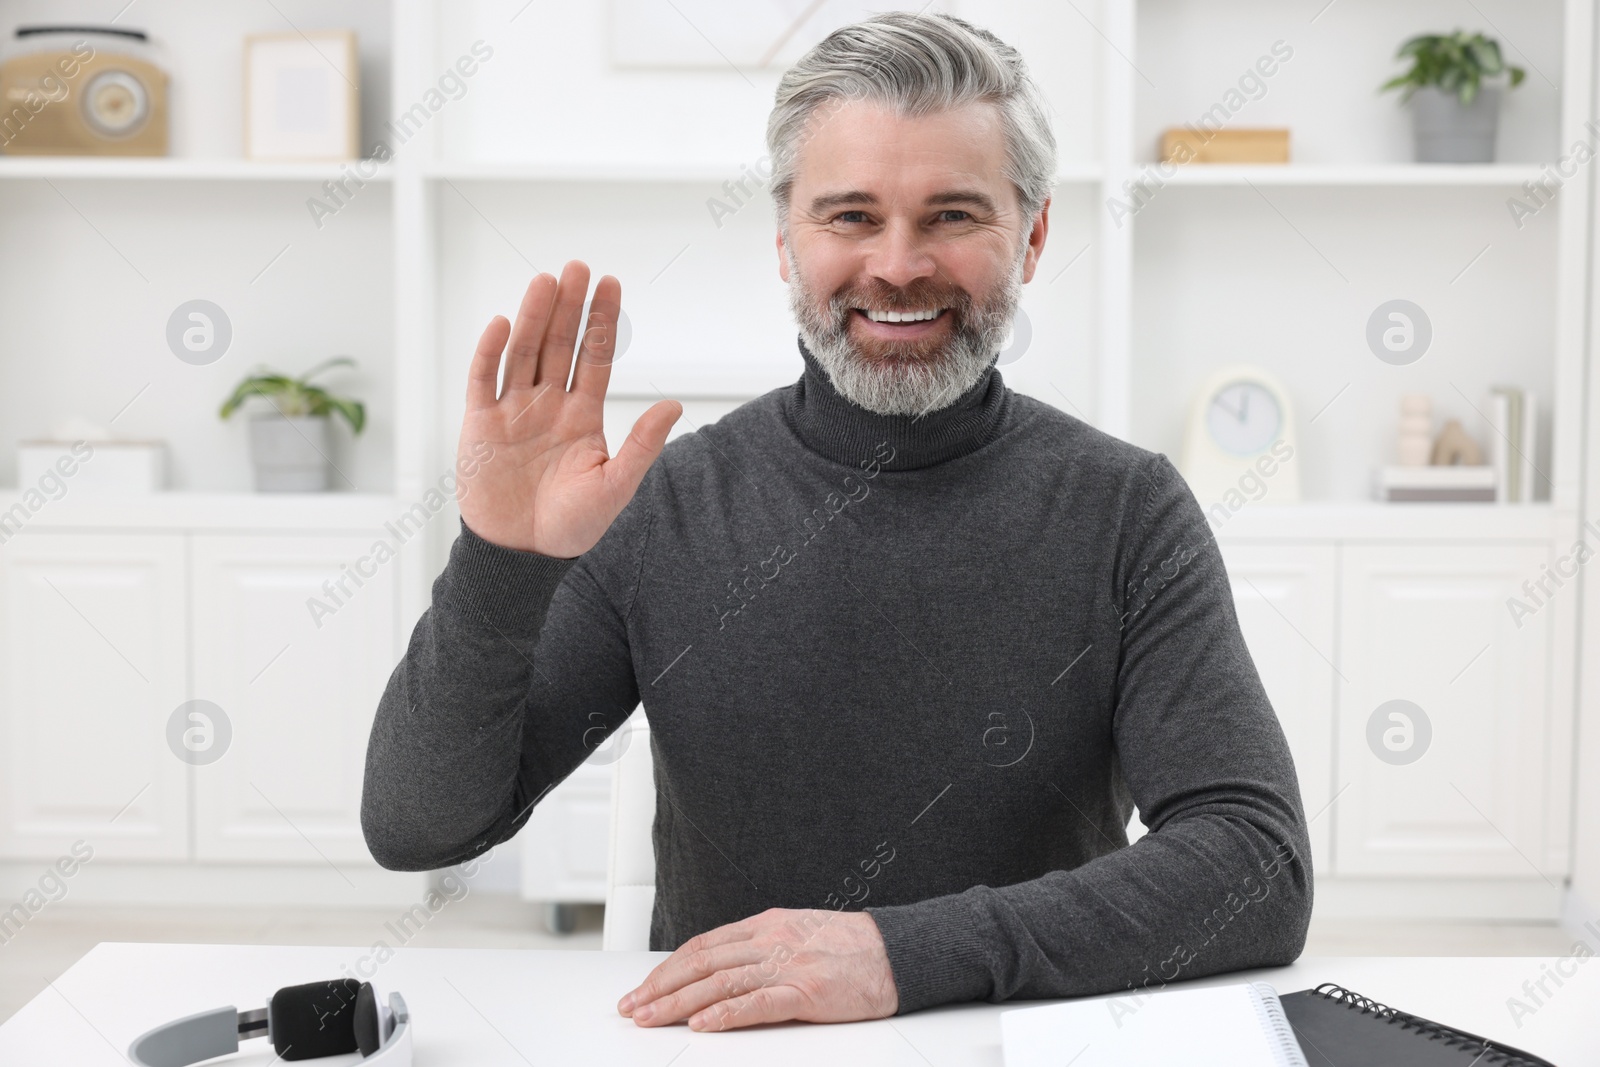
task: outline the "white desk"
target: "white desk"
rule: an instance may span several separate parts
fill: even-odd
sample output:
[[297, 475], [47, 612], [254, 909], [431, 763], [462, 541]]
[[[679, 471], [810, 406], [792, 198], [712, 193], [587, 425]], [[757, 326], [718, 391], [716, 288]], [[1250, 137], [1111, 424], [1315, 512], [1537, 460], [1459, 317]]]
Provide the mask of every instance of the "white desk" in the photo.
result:
[[[684, 1025], [644, 1029], [615, 1013], [615, 1003], [667, 953], [574, 951], [400, 949], [371, 979], [382, 994], [399, 989], [413, 1012], [417, 1067], [592, 1064], [607, 1067], [700, 1067], [717, 1064], [919, 1067], [976, 1064], [1001, 1067], [999, 1012], [1045, 1002], [957, 1004], [888, 1020], [832, 1025], [789, 1024], [717, 1033], [694, 1033]], [[0, 1063], [9, 1067], [118, 1065], [131, 1038], [160, 1022], [231, 1002], [241, 1009], [257, 1008], [280, 986], [335, 977], [369, 950], [354, 948], [101, 943], [0, 1028]], [[1578, 961], [1577, 973], [1518, 1028], [1508, 1012], [1506, 1000], [1542, 974], [1539, 958], [1388, 958], [1323, 957], [1302, 959], [1293, 966], [1200, 979], [1198, 985], [1263, 979], [1285, 993], [1333, 981], [1387, 1004], [1521, 1047], [1565, 1067], [1600, 1066], [1600, 962]], [[274, 1057], [265, 1041], [251, 1041], [239, 1055], [210, 1062], [265, 1067]], [[355, 1053], [307, 1062], [332, 1066], [361, 1062]]]

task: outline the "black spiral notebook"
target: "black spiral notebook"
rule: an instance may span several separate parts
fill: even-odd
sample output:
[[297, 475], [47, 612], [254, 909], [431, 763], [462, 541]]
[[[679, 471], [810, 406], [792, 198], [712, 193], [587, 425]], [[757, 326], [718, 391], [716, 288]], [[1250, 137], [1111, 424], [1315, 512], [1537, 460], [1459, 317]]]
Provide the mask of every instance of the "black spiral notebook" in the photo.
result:
[[1556, 1067], [1549, 1061], [1494, 1041], [1388, 1007], [1332, 983], [1326, 983], [1315, 988], [1280, 996], [1281, 1004], [1309, 1067], [1347, 1067], [1352, 1064], [1373, 1067]]

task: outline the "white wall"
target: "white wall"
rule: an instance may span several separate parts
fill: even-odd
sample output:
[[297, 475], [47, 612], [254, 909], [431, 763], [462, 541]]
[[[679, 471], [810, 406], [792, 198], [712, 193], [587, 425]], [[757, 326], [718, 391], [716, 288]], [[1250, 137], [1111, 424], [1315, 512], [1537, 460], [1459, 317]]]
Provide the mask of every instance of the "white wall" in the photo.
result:
[[[765, 123], [780, 68], [739, 72], [716, 60], [702, 70], [625, 71], [612, 68], [605, 36], [605, 4], [540, 9], [541, 32], [532, 35], [508, 20], [517, 2], [464, 4], [440, 33], [436, 56], [441, 69], [481, 38], [497, 49], [465, 96], [440, 114], [440, 152], [449, 163], [517, 160], [619, 167], [703, 161], [716, 180], [671, 182], [488, 182], [457, 179], [439, 183], [441, 425], [451, 445], [458, 425], [466, 364], [478, 335], [493, 314], [511, 314], [532, 274], [580, 257], [598, 274], [618, 275], [633, 330], [633, 344], [613, 370], [611, 395], [618, 398], [717, 397], [735, 403], [792, 381], [802, 369], [784, 284], [778, 276], [771, 202], [764, 190], [717, 223], [706, 203], [763, 156]], [[1092, 413], [1096, 255], [1084, 253], [1099, 222], [1093, 186], [1068, 182], [1056, 194], [1046, 255], [1022, 302], [1035, 332], [1030, 350], [1003, 371], [1011, 385], [1066, 408]], [[1091, 32], [1073, 12], [1017, 3], [966, 4], [958, 11], [1013, 41], [1045, 40], [1066, 46], [1031, 57], [1052, 104], [1063, 165], [1092, 160], [1097, 152], [1099, 52]], [[628, 427], [607, 427], [618, 440]]]

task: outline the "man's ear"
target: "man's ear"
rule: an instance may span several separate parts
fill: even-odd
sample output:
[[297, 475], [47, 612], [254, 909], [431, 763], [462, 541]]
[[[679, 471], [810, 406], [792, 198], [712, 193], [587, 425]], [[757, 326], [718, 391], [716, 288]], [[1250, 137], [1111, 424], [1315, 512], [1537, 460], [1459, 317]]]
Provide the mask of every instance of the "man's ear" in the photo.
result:
[[1047, 198], [1043, 205], [1028, 237], [1028, 249], [1025, 255], [1022, 277], [1024, 283], [1031, 281], [1044, 247], [1048, 231], [1048, 213], [1051, 201]]
[[787, 283], [789, 279], [788, 258], [785, 252], [783, 233], [779, 228], [775, 238], [775, 246], [778, 253], [780, 278]]

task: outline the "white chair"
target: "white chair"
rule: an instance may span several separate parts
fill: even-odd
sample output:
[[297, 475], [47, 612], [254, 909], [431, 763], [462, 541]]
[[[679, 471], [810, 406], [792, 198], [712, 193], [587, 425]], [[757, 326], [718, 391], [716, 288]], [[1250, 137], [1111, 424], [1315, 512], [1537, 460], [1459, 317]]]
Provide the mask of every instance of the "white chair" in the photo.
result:
[[647, 720], [642, 708], [635, 711], [628, 726], [633, 730], [621, 757], [617, 760], [612, 784], [606, 894], [602, 944], [603, 950], [647, 950], [655, 895], [655, 862], [652, 833], [656, 804], [651, 738]]

